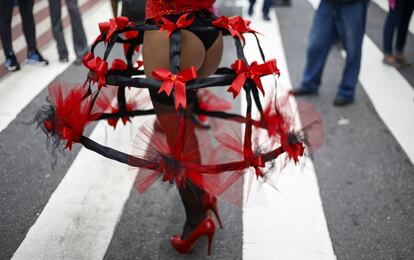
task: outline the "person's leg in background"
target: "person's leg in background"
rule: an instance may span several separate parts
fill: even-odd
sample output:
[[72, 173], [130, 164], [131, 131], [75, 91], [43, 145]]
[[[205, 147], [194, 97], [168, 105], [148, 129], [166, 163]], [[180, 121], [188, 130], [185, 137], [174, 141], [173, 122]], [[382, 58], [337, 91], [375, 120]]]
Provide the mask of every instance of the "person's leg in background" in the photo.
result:
[[5, 57], [5, 66], [8, 71], [14, 71], [19, 70], [20, 66], [13, 51], [12, 40], [11, 26], [13, 7], [13, 0], [0, 0], [0, 8], [1, 12], [0, 19], [0, 36]]
[[309, 38], [307, 53], [307, 59], [305, 68], [303, 74], [301, 85], [290, 92], [295, 96], [316, 94], [321, 83], [321, 78], [325, 63], [331, 47], [334, 42], [336, 35], [334, 24], [333, 5], [329, 0], [322, 0], [315, 14]]
[[67, 62], [69, 61], [68, 56], [68, 52], [64, 37], [62, 21], [61, 20], [61, 1], [59, 0], [49, 0], [49, 9], [50, 13], [52, 30], [55, 41], [56, 39], [59, 58], [59, 61], [63, 62]]
[[23, 1], [19, 1], [19, 8], [21, 16], [22, 22], [23, 31], [25, 36], [28, 52], [33, 51], [37, 49], [36, 38], [36, 31], [34, 18], [33, 13], [34, 0], [25, 0]]
[[264, 2], [262, 10], [263, 14], [263, 18], [265, 21], [269, 21], [271, 20], [269, 14], [271, 8], [273, 4], [273, 1], [271, 0], [264, 0]]
[[338, 89], [337, 95], [334, 101], [334, 105], [341, 106], [353, 103], [360, 70], [362, 53], [362, 45], [365, 32], [367, 11], [368, 7], [368, 1], [363, 0], [355, 3], [340, 6], [338, 14], [338, 18], [335, 25], [343, 44], [346, 54], [345, 68], [344, 68], [341, 82]]
[[27, 56], [27, 60], [29, 64], [36, 65], [44, 66], [48, 65], [48, 61], [43, 58], [37, 49], [36, 36], [36, 30], [33, 12], [34, 0], [26, 0], [22, 1], [19, 1], [19, 8], [22, 20], [23, 30], [27, 44], [28, 53]]
[[254, 11], [254, 6], [256, 2], [256, 0], [249, 0], [250, 6], [249, 4], [248, 15], [251, 16], [252, 16]]
[[77, 0], [66, 0], [66, 2], [72, 26], [73, 43], [77, 59], [75, 63], [80, 64], [84, 56], [88, 53], [89, 47], [87, 41], [82, 19]]
[[2, 14], [0, 16], [0, 33], [3, 50], [6, 57], [9, 53], [13, 52], [12, 41], [11, 26], [13, 7], [12, 0], [1, 0], [0, 3], [0, 10], [2, 10]]
[[408, 65], [406, 62], [404, 55], [404, 48], [406, 43], [408, 31], [408, 29], [410, 22], [411, 17], [413, 13], [414, 7], [414, 1], [412, 0], [402, 0], [401, 3], [401, 11], [400, 18], [398, 26], [397, 38], [396, 43], [396, 50], [395, 59], [398, 64], [403, 66], [404, 65]]
[[386, 64], [391, 65], [395, 65], [395, 60], [393, 55], [393, 51], [394, 33], [398, 27], [398, 19], [400, 7], [401, 6], [399, 1], [396, 1], [396, 3], [394, 6], [390, 5], [389, 8], [389, 12], [386, 19], [384, 26], [383, 33], [383, 47], [384, 57], [383, 62]]

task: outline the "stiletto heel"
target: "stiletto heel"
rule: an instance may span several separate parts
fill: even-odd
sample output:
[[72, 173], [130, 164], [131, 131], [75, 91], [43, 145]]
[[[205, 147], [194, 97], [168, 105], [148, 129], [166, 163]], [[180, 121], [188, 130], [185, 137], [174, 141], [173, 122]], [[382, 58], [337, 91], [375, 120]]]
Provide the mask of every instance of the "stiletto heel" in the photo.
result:
[[219, 223], [220, 228], [223, 229], [223, 225], [218, 211], [217, 202], [217, 198], [214, 196], [208, 193], [204, 193], [206, 194], [203, 197], [203, 201], [204, 209], [207, 210], [211, 210], [215, 214], [216, 218]]
[[194, 245], [198, 238], [202, 236], [208, 236], [208, 254], [210, 257], [211, 253], [211, 247], [213, 238], [215, 231], [215, 225], [213, 220], [209, 217], [208, 217], [202, 221], [194, 230], [187, 239], [181, 239], [179, 235], [177, 235], [171, 238], [171, 243], [175, 249], [179, 252], [183, 254], [188, 254], [192, 249]]
[[208, 235], [208, 256], [212, 255], [211, 254], [212, 243], [214, 235], [214, 232]]

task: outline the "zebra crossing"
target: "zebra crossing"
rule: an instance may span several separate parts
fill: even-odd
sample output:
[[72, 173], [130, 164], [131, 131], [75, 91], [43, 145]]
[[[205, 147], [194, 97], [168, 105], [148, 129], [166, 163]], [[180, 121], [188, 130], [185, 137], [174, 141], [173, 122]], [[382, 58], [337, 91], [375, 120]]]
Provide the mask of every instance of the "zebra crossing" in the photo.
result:
[[[264, 206], [249, 206], [241, 210], [224, 203], [220, 205], [225, 228], [217, 232], [211, 259], [352, 259], [409, 258], [414, 256], [413, 239], [413, 226], [414, 206], [411, 199], [413, 195], [414, 153], [413, 139], [409, 134], [414, 124], [414, 90], [414, 83], [401, 72], [382, 64], [379, 44], [368, 33], [364, 42], [364, 55], [360, 78], [360, 98], [354, 107], [335, 111], [326, 100], [328, 94], [307, 101], [316, 104], [325, 121], [327, 136], [325, 145], [313, 160], [308, 160], [303, 168], [288, 167], [277, 179], [278, 190], [264, 186], [260, 186], [260, 192], [266, 194], [267, 201]], [[156, 185], [143, 195], [139, 195], [132, 187], [136, 172], [123, 165], [110, 161], [77, 146], [70, 155], [58, 155], [59, 161], [54, 170], [50, 169], [50, 160], [44, 144], [44, 135], [26, 124], [36, 109], [44, 103], [47, 85], [54, 80], [82, 81], [85, 73], [80, 67], [58, 64], [55, 44], [46, 44], [43, 51], [52, 63], [48, 68], [33, 68], [25, 65], [20, 72], [0, 78], [0, 206], [2, 218], [0, 245], [0, 259], [179, 259], [183, 257], [172, 251], [168, 243], [169, 236], [179, 232], [183, 214], [177, 193], [173, 188], [163, 184]], [[268, 58], [276, 57], [283, 74], [278, 81], [279, 88], [287, 90], [297, 83], [303, 63], [303, 51], [307, 35], [307, 21], [317, 0], [294, 2], [294, 7], [277, 9], [272, 15], [272, 23], [261, 21], [261, 1], [257, 4], [255, 14], [252, 18], [255, 29], [264, 33], [263, 47]], [[102, 122], [87, 130], [94, 140], [129, 151], [137, 126], [153, 118], [138, 118], [125, 128], [111, 129]], [[88, 39], [92, 40], [98, 33], [97, 23], [111, 17], [109, 1], [102, 1], [86, 11], [84, 18]], [[341, 66], [342, 58], [339, 50], [335, 50], [327, 70], [327, 83], [335, 82], [339, 76], [329, 72]], [[188, 257], [196, 259], [207, 259], [201, 245]], [[394, 245], [383, 232], [395, 239], [396, 232], [405, 237], [406, 242], [399, 241], [392, 249], [388, 244]], [[373, 244], [361, 238], [377, 238], [378, 253], [366, 249]], [[254, 60], [256, 51], [247, 37], [248, 58]], [[42, 9], [44, 1], [38, 0], [35, 8]], [[347, 119], [348, 125], [338, 125], [339, 119]], [[234, 4], [244, 8], [247, 3], [239, 1]], [[229, 1], [220, 1], [219, 5], [229, 5]], [[376, 0], [375, 7], [381, 7], [380, 0]], [[359, 138], [354, 132], [359, 132], [365, 138]], [[323, 91], [330, 93], [331, 89], [324, 87]], [[231, 58], [225, 58], [224, 63], [231, 62]], [[390, 147], [389, 151], [382, 151], [384, 147]], [[414, 46], [412, 41], [407, 48]]]

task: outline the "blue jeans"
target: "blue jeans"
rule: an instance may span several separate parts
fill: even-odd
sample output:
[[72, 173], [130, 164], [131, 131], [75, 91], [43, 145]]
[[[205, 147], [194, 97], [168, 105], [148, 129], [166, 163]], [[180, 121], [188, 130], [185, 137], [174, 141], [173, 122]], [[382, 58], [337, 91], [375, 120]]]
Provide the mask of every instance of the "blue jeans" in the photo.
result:
[[[271, 7], [272, 7], [272, 0], [264, 0], [263, 9], [262, 7], [263, 14], [268, 15]], [[255, 6], [254, 5], [256, 2], [256, 0], [249, 0], [251, 6]]]
[[341, 41], [346, 53], [346, 60], [341, 82], [338, 89], [337, 95], [349, 100], [353, 100], [360, 70], [362, 50], [362, 44], [365, 32], [366, 18], [368, 4], [369, 0], [363, 0], [350, 4], [335, 4], [327, 0], [322, 0], [315, 14], [309, 38], [309, 43], [307, 51], [307, 61], [303, 75], [303, 79], [301, 83], [301, 88], [316, 92], [320, 86], [323, 69], [331, 47], [337, 38]]

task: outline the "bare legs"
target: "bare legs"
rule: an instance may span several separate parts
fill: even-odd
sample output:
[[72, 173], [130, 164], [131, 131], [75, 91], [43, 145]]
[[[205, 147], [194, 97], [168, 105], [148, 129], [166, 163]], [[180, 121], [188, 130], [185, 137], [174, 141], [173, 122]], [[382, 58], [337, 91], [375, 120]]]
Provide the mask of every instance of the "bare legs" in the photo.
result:
[[[199, 76], [204, 77], [208, 76], [214, 73], [220, 62], [223, 50], [223, 40], [221, 34], [217, 39], [213, 45], [206, 51], [202, 42], [195, 34], [185, 30], [182, 31], [181, 52], [181, 61], [180, 66], [181, 70], [193, 66], [197, 67]], [[143, 57], [145, 66], [145, 73], [148, 78], [152, 78], [152, 72], [160, 67], [169, 68], [169, 41], [165, 32], [161, 33], [158, 31], [146, 31], [144, 37]], [[206, 212], [202, 202], [202, 198], [205, 192], [190, 181], [186, 180], [186, 188], [182, 187], [178, 188], [186, 213], [187, 219], [183, 229], [182, 239], [185, 239], [191, 232], [202, 220], [206, 218]], [[168, 105], [161, 104], [152, 100], [157, 117], [167, 137], [170, 147], [174, 147], [177, 141], [178, 131], [180, 124], [180, 117], [172, 104]], [[181, 127], [185, 128], [185, 137], [187, 141], [185, 149], [192, 151], [191, 161], [199, 164], [201, 159], [198, 147], [198, 142], [195, 133], [193, 124], [184, 123]], [[186, 117], [191, 114], [193, 109], [191, 104], [187, 106]], [[166, 117], [162, 115], [169, 115]]]

